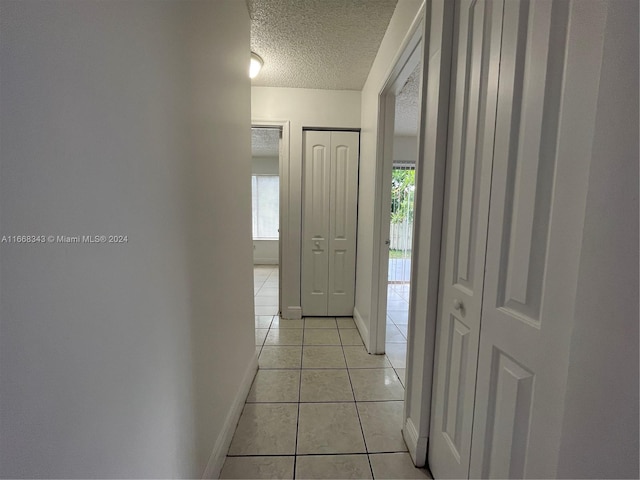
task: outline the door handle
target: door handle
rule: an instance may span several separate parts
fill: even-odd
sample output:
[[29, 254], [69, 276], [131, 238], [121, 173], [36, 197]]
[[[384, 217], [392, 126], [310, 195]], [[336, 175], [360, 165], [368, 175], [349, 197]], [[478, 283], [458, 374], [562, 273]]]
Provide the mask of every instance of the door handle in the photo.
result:
[[464, 310], [464, 306], [463, 302], [458, 299], [454, 299], [453, 301], [453, 305], [454, 309], [460, 311], [460, 310]]

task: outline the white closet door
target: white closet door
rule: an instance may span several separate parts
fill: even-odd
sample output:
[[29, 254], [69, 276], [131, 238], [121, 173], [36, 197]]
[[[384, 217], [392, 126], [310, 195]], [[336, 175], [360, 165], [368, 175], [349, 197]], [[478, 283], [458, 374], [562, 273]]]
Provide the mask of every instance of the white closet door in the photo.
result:
[[353, 314], [355, 287], [355, 252], [356, 246], [359, 133], [353, 132], [304, 131], [304, 188], [302, 282], [302, 308], [304, 316], [349, 316]]
[[304, 190], [302, 256], [302, 305], [303, 315], [324, 316], [328, 315], [329, 257], [328, 253], [329, 243], [329, 230], [331, 179], [331, 131], [304, 131]]
[[489, 231], [472, 448], [471, 476], [486, 478], [554, 478], [561, 433], [569, 349], [572, 303], [570, 258], [578, 247], [582, 232], [572, 225], [582, 212], [572, 212], [573, 199], [585, 196], [571, 169], [580, 161], [558, 162], [558, 134], [568, 18], [568, 3], [537, 0], [533, 2], [506, 1], [505, 9]]
[[351, 316], [353, 312], [355, 293], [355, 253], [356, 245], [359, 136], [357, 132], [331, 132], [331, 174], [330, 199], [329, 244], [328, 287], [329, 292], [328, 301], [328, 316]]
[[441, 273], [431, 431], [429, 443], [429, 464], [435, 478], [467, 478], [469, 471], [477, 359], [481, 312], [494, 135], [501, 27], [502, 23], [502, 1], [463, 0], [456, 3], [455, 55], [454, 64], [455, 81], [450, 112], [450, 134], [446, 181], [444, 241], [441, 262]]

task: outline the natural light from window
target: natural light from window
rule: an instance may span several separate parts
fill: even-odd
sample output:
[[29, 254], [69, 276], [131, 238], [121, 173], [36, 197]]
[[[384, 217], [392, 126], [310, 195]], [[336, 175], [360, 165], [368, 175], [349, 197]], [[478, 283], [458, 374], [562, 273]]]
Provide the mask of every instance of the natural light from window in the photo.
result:
[[279, 235], [278, 231], [279, 227], [279, 177], [276, 175], [252, 175], [252, 202], [253, 236], [254, 239], [278, 239]]

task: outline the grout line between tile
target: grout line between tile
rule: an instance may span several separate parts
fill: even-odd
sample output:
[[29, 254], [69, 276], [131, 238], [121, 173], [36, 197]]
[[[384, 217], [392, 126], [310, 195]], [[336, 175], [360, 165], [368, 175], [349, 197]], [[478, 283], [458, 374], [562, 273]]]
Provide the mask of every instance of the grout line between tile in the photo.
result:
[[374, 478], [373, 470], [369, 453], [367, 442], [364, 431], [361, 419], [359, 412], [357, 399], [351, 378], [350, 370], [347, 363], [346, 356], [344, 349], [344, 345], [341, 345], [344, 358], [347, 369], [347, 373], [353, 396], [358, 420], [360, 427], [366, 455], [367, 455], [367, 459], [371, 473], [372, 479]]
[[299, 379], [298, 386], [298, 398], [297, 409], [296, 432], [296, 436], [294, 448], [294, 459], [293, 466], [292, 479], [295, 480], [296, 479], [297, 459], [297, 450], [299, 434], [301, 395], [302, 377], [301, 378], [302, 371], [302, 367], [304, 348], [304, 340], [305, 330], [303, 325], [301, 352], [300, 353], [300, 366], [298, 375]]
[[405, 450], [391, 450], [387, 451], [373, 452], [370, 454], [359, 452], [355, 452], [323, 453], [305, 453], [293, 455], [291, 454], [244, 454], [246, 455], [239, 454], [227, 455], [227, 457], [237, 458], [250, 457], [305, 457], [328, 456], [344, 456], [367, 455], [392, 454], [402, 454], [409, 453]]

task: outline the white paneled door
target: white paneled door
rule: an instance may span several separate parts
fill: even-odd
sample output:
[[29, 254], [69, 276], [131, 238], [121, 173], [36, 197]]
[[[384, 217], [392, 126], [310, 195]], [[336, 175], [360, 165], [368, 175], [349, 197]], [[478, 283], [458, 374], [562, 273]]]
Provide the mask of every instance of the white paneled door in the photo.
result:
[[578, 263], [576, 251], [580, 242], [586, 184], [576, 180], [576, 167], [582, 159], [573, 158], [572, 130], [578, 103], [565, 89], [564, 76], [589, 54], [577, 40], [570, 49], [572, 8], [583, 8], [577, 3], [547, 0], [461, 0], [456, 2], [454, 61], [455, 81], [451, 95], [449, 145], [447, 164], [444, 236], [442, 254], [433, 400], [429, 446], [429, 465], [436, 478], [555, 478], [560, 447]]
[[302, 283], [302, 311], [304, 316], [348, 316], [353, 314], [355, 286], [355, 255], [356, 243], [359, 133], [347, 131], [324, 131], [304, 130], [303, 190], [303, 222]]
[[560, 122], [569, 12], [568, 1], [537, 0], [533, 2], [505, 1], [496, 130], [482, 322], [479, 351], [470, 476], [486, 478], [555, 478], [560, 445], [572, 320], [570, 313], [573, 307], [571, 256], [582, 233], [574, 224], [583, 212], [574, 207], [575, 200], [586, 194], [576, 180], [572, 161], [558, 162], [562, 131]]
[[496, 84], [498, 76], [502, 10], [501, 3], [482, 0], [464, 0], [456, 4], [455, 45], [455, 73], [450, 112], [451, 123], [449, 155], [447, 161], [444, 234], [446, 239], [442, 246], [440, 290], [436, 347], [436, 367], [432, 422], [429, 449], [429, 464], [435, 478], [466, 478], [469, 471], [477, 363], [489, 205], [497, 89], [489, 87]]

